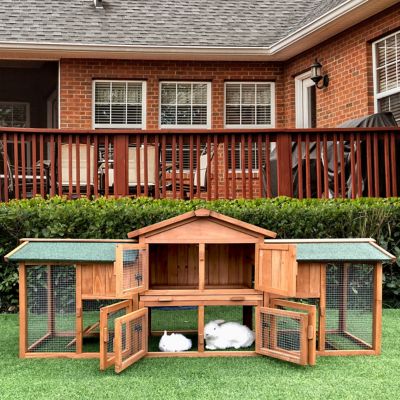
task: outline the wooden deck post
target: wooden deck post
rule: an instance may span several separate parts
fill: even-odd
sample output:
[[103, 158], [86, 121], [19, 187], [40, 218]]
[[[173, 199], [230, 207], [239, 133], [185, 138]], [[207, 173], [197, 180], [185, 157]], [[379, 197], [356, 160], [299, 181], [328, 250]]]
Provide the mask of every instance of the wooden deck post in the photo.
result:
[[291, 135], [286, 133], [281, 134], [277, 135], [277, 140], [276, 144], [277, 150], [277, 169], [278, 191], [278, 196], [287, 196], [292, 197], [293, 193], [292, 170], [292, 140]]
[[114, 138], [114, 154], [113, 158], [114, 172], [114, 196], [124, 196], [128, 194], [128, 135], [116, 135]]

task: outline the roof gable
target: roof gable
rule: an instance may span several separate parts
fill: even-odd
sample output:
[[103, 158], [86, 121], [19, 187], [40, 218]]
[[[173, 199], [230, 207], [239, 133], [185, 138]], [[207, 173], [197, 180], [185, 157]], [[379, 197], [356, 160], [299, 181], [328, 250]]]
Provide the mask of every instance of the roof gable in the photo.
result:
[[[128, 238], [135, 238], [139, 236], [143, 236], [147, 237], [156, 235], [166, 231], [171, 231], [182, 239], [193, 240], [195, 239], [188, 239], [188, 235], [194, 236], [197, 235], [204, 235], [203, 239], [207, 236], [211, 241], [211, 237], [215, 236], [232, 234], [232, 230], [240, 232], [247, 237], [267, 237], [272, 238], [276, 237], [276, 233], [221, 214], [216, 212], [205, 209], [198, 209], [163, 221], [128, 233]], [[218, 233], [213, 229], [218, 226]], [[188, 228], [187, 224], [193, 224]]]

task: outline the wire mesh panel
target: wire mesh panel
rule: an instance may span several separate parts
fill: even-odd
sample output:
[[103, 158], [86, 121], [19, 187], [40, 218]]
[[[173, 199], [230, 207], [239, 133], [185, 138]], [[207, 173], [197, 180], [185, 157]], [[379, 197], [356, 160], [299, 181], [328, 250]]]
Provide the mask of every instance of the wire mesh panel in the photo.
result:
[[147, 250], [142, 245], [117, 245], [116, 264], [115, 262], [116, 270], [116, 287], [117, 295], [123, 295], [140, 292], [146, 290], [146, 281], [145, 276], [147, 272], [145, 268]]
[[374, 285], [374, 266], [367, 264], [328, 264], [326, 271], [326, 312], [325, 345], [325, 350], [372, 350], [373, 328], [373, 307]]
[[[205, 306], [204, 316], [205, 324], [205, 329], [204, 333], [206, 348], [207, 351], [255, 351], [255, 345], [254, 341], [255, 335], [255, 306], [239, 306]], [[216, 323], [218, 325], [215, 332], [212, 330]], [[233, 322], [235, 325], [228, 324]]]
[[307, 364], [307, 324], [308, 316], [300, 313], [263, 307], [260, 307], [258, 318], [256, 351], [261, 354], [303, 365]]
[[148, 323], [148, 313], [147, 309], [140, 309], [140, 310], [130, 313], [115, 320], [115, 370], [118, 374], [120, 372], [144, 356], [147, 352], [148, 345], [147, 342], [147, 335], [148, 331], [147, 327]]
[[271, 307], [276, 308], [282, 310], [293, 311], [307, 315], [307, 332], [308, 354], [308, 365], [315, 365], [316, 361], [317, 335], [316, 324], [317, 326], [317, 309], [316, 305], [318, 299], [293, 299], [289, 300], [276, 298], [277, 299], [271, 299]]
[[28, 266], [26, 270], [27, 298], [27, 352], [76, 352], [76, 288], [75, 284], [76, 280], [76, 271], [74, 266], [44, 266]]
[[115, 340], [115, 321], [116, 319], [129, 313], [132, 308], [132, 300], [123, 300], [110, 305], [102, 307], [100, 310], [100, 369], [103, 370], [115, 363], [115, 350], [114, 346]]
[[[196, 351], [198, 343], [198, 306], [185, 306], [173, 307], [167, 306], [165, 307], [153, 307], [149, 309], [149, 318], [150, 322], [149, 337], [149, 351], [166, 351], [170, 352], [187, 351]], [[181, 337], [174, 340], [170, 337], [173, 333], [183, 335], [186, 339], [190, 339], [192, 343], [190, 349], [185, 340]], [[166, 330], [168, 337], [163, 340], [164, 346], [161, 350], [160, 343]]]
[[[101, 300], [90, 300], [82, 300], [82, 328], [83, 348], [83, 352], [98, 352], [99, 350], [100, 319], [100, 309], [121, 301], [117, 299]], [[120, 316], [125, 314], [121, 314]]]

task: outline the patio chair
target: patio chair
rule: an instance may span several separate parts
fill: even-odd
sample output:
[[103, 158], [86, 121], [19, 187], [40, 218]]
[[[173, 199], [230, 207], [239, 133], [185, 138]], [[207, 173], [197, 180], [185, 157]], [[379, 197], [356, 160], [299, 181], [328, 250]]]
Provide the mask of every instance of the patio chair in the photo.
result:
[[[92, 188], [94, 186], [95, 172], [97, 180], [97, 161], [95, 165], [94, 145], [90, 145], [90, 160], [87, 159], [87, 144], [79, 144], [79, 187], [81, 192], [85, 192], [87, 187], [87, 167], [90, 162], [90, 179], [89, 183]], [[69, 178], [70, 171], [69, 162], [69, 144], [61, 144], [61, 155], [62, 159], [61, 163], [62, 175], [62, 183], [63, 190], [69, 190], [70, 183]], [[72, 161], [71, 166], [72, 180], [71, 182], [73, 189], [77, 190], [77, 170], [76, 159], [77, 149], [76, 144], [71, 144]]]
[[[128, 180], [129, 192], [134, 194], [137, 190], [138, 183], [137, 162], [137, 151], [136, 147], [128, 147]], [[147, 181], [149, 193], [154, 192], [156, 181], [155, 173], [156, 150], [154, 145], [147, 145]], [[140, 178], [140, 182], [141, 192], [143, 192], [145, 185], [144, 179], [145, 179], [144, 149], [144, 147], [140, 147], [140, 172], [139, 174]]]
[[[198, 192], [206, 192], [208, 187], [207, 176], [208, 165], [207, 158], [207, 152], [205, 148], [200, 156], [200, 165], [193, 169], [193, 194], [196, 194]], [[176, 182], [175, 186], [177, 191], [183, 191], [185, 200], [190, 197], [190, 183], [186, 183]], [[167, 186], [167, 190], [171, 190], [174, 188], [171, 181]], [[210, 159], [210, 163], [213, 158], [213, 153], [211, 150]], [[198, 183], [198, 167], [199, 171], [200, 178]], [[185, 174], [187, 175], [187, 171]]]
[[[41, 179], [43, 179], [44, 185], [44, 194], [49, 194], [50, 183], [49, 174], [49, 169], [50, 165], [48, 160], [43, 160], [43, 177], [40, 173], [39, 169], [40, 165], [39, 161], [37, 162], [35, 167], [27, 166], [23, 169], [20, 164], [18, 168], [18, 172], [9, 157], [14, 155], [10, 153], [8, 156], [6, 165], [7, 175], [7, 185], [8, 197], [11, 199], [16, 196], [16, 189], [17, 177], [18, 179], [18, 185], [20, 196], [23, 191], [23, 184], [25, 187], [26, 197], [33, 197], [34, 189], [34, 180], [36, 180], [36, 193], [40, 194]], [[2, 162], [0, 162], [0, 191], [3, 196], [4, 188], [5, 173], [4, 168], [4, 148], [2, 143], [0, 143], [0, 153]]]

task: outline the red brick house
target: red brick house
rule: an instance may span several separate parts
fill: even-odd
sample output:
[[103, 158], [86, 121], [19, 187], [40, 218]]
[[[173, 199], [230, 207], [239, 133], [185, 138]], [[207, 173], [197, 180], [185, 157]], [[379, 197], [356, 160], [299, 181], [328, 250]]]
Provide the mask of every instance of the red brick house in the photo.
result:
[[[397, 196], [397, 158], [400, 138], [398, 128], [336, 129], [344, 121], [390, 110], [400, 122], [400, 3], [395, 0], [294, 0], [277, 3], [271, 0], [255, 1], [207, 1], [199, 2], [165, 1], [75, 0], [71, 1], [29, 0], [22, 2], [7, 0], [0, 3], [0, 121], [2, 140], [1, 200], [38, 194], [68, 194], [72, 196], [105, 194], [186, 197], [256, 197], [282, 194], [305, 197]], [[320, 76], [327, 75], [330, 83], [322, 89], [324, 78], [316, 84], [311, 78], [311, 66], [317, 59], [322, 66]]]

